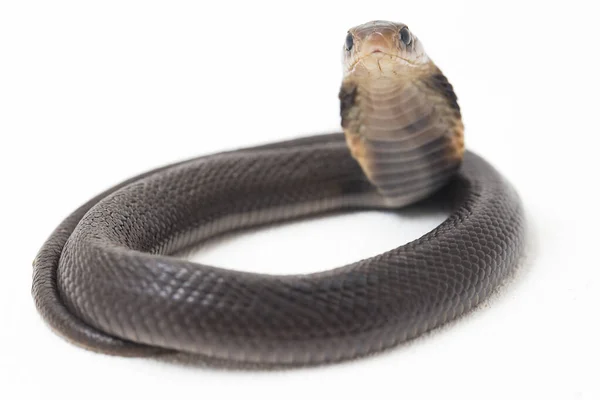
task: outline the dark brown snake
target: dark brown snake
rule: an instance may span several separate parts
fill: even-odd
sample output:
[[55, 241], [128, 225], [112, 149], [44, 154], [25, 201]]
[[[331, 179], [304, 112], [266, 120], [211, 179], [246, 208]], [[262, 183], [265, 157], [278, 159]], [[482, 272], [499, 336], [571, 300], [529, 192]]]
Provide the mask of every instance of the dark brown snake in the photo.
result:
[[[524, 221], [521, 204], [515, 191], [498, 172], [479, 156], [463, 150], [461, 114], [451, 85], [427, 57], [417, 39], [403, 24], [375, 21], [350, 29], [346, 43], [346, 73], [341, 92], [343, 133], [322, 135], [207, 156], [159, 168], [128, 180], [100, 194], [74, 212], [56, 228], [34, 261], [33, 295], [39, 312], [54, 330], [71, 341], [86, 348], [117, 355], [140, 356], [172, 352], [193, 353], [209, 359], [240, 363], [291, 365], [325, 363], [357, 357], [394, 346], [457, 317], [487, 297], [515, 267], [522, 251]], [[195, 263], [172, 256], [189, 247], [231, 231], [342, 210], [397, 208], [435, 194], [433, 199], [452, 203], [452, 213], [439, 227], [414, 241], [377, 256], [324, 272], [301, 275], [269, 275], [233, 271]]]

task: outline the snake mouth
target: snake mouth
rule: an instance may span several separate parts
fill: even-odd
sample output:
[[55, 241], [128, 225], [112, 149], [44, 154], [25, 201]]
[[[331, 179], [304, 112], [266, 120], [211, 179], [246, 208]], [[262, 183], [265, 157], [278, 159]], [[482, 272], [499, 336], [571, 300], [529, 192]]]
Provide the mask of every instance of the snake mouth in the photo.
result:
[[389, 57], [390, 59], [394, 59], [403, 61], [410, 64], [415, 64], [415, 62], [409, 59], [403, 57], [397, 54], [394, 54], [380, 49], [376, 49], [371, 52], [363, 56], [358, 58], [357, 61], [359, 62], [367, 58], [375, 56], [375, 57], [382, 58]]
[[402, 57], [398, 54], [394, 54], [378, 49], [376, 49], [371, 52], [365, 55], [358, 57], [349, 67], [349, 71], [353, 72], [357, 66], [361, 64], [364, 66], [366, 61], [370, 59], [376, 59], [378, 67], [381, 72], [381, 61], [387, 59], [388, 62], [398, 61], [406, 65], [416, 66], [418, 64], [412, 60]]

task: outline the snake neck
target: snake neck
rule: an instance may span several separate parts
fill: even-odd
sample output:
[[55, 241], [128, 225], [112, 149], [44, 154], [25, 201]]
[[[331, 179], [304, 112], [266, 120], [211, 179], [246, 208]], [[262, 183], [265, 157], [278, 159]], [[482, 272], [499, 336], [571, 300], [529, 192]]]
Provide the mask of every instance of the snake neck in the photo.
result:
[[372, 78], [350, 75], [344, 79], [340, 92], [342, 124], [348, 145], [354, 158], [358, 161], [366, 175], [384, 197], [397, 206], [402, 206], [426, 197], [444, 185], [458, 169], [464, 152], [463, 127], [459, 107], [452, 87], [438, 68], [431, 64], [428, 68], [406, 75]]

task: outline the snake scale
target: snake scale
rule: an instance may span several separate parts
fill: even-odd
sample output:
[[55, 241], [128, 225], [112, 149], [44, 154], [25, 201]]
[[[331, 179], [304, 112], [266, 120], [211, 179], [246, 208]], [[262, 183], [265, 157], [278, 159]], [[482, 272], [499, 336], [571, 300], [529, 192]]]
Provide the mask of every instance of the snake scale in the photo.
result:
[[[462, 117], [452, 86], [425, 53], [419, 39], [403, 24], [374, 20], [349, 30], [344, 44], [345, 72], [340, 95], [343, 133], [325, 134], [205, 156], [163, 167], [134, 177], [100, 194], [68, 216], [49, 237], [35, 259], [32, 291], [38, 311], [53, 329], [72, 342], [89, 349], [115, 355], [144, 356], [167, 353], [190, 353], [213, 360], [264, 365], [301, 365], [341, 361], [389, 348], [457, 317], [484, 300], [515, 267], [523, 248], [524, 220], [520, 199], [510, 184], [482, 158], [464, 149]], [[172, 256], [192, 246], [228, 232], [341, 210], [398, 208], [429, 197], [452, 204], [450, 216], [436, 229], [413, 241], [379, 255], [327, 271], [301, 275], [271, 275], [234, 271], [195, 263]]]

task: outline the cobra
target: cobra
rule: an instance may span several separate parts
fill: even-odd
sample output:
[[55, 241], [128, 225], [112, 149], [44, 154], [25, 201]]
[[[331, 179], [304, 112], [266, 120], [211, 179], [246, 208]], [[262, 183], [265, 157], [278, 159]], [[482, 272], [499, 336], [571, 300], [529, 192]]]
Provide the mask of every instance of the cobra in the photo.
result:
[[[121, 183], [90, 200], [65, 219], [48, 238], [34, 261], [32, 294], [39, 312], [55, 331], [77, 345], [104, 353], [126, 356], [190, 353], [207, 360], [264, 365], [300, 365], [342, 361], [386, 349], [454, 319], [484, 300], [516, 266], [523, 247], [524, 219], [520, 200], [511, 185], [481, 157], [464, 149], [460, 110], [452, 86], [428, 57], [417, 37], [403, 24], [375, 20], [349, 30], [344, 45], [344, 77], [340, 93], [343, 133], [320, 135], [200, 157], [153, 170]], [[446, 221], [422, 237], [377, 256], [323, 272], [300, 275], [268, 275], [235, 271], [195, 263], [172, 256], [183, 250], [227, 232], [341, 210], [397, 208], [431, 196], [436, 201], [450, 201], [453, 208]]]

